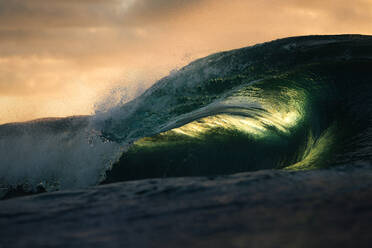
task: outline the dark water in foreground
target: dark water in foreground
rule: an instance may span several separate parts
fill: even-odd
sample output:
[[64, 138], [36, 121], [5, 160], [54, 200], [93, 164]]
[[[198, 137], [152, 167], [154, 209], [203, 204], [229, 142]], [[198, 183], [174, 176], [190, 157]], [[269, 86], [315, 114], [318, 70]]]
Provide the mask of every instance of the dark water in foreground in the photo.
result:
[[55, 192], [8, 200], [0, 202], [0, 246], [8, 248], [19, 247], [137, 247], [251, 247], [255, 248], [282, 247], [341, 247], [370, 247], [372, 240], [371, 232], [372, 212], [372, 168], [368, 166], [345, 167], [339, 167], [332, 169], [294, 172], [274, 171], [253, 172], [221, 177], [205, 178], [154, 179], [106, 185], [80, 190]]

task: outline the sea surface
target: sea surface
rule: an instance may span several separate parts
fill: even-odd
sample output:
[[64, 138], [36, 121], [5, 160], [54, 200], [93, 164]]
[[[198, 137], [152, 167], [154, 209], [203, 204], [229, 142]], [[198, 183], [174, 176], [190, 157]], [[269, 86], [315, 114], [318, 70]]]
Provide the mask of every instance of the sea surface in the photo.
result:
[[[91, 116], [77, 116], [65, 118], [50, 118], [21, 123], [8, 123], [0, 126], [0, 198], [9, 200], [0, 201], [0, 247], [26, 247], [28, 243], [38, 247], [99, 247], [108, 240], [110, 247], [163, 247], [168, 244], [172, 247], [203, 247], [209, 241], [219, 247], [275, 247], [278, 242], [286, 247], [325, 247], [328, 242], [335, 247], [368, 247], [372, 212], [371, 168], [372, 152], [372, 36], [340, 35], [336, 36], [311, 36], [287, 38], [240, 49], [214, 54], [198, 60], [160, 80], [138, 97]], [[36, 193], [42, 194], [19, 198], [13, 197]]]

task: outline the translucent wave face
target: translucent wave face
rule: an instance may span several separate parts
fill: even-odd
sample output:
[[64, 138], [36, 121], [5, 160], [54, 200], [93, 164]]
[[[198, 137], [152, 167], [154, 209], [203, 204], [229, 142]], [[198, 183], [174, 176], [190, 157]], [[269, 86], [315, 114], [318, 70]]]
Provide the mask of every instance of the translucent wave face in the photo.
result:
[[185, 125], [179, 128], [174, 129], [168, 132], [173, 132], [177, 134], [181, 134], [197, 138], [199, 136], [204, 133], [206, 133], [216, 128], [233, 129], [240, 130], [251, 134], [258, 137], [264, 135], [266, 128], [262, 125], [260, 121], [251, 118], [239, 116], [224, 114], [220, 114], [222, 115], [210, 116], [193, 122]]
[[305, 111], [307, 99], [305, 92], [300, 89], [293, 89], [286, 87], [279, 87], [275, 88], [275, 92], [269, 91], [253, 85], [242, 88], [232, 93], [224, 99], [215, 104], [222, 109], [221, 113], [205, 117], [171, 130], [162, 134], [165, 135], [172, 133], [185, 135], [191, 137], [196, 137], [200, 136], [204, 133], [210, 132], [214, 129], [237, 130], [241, 132], [249, 134], [256, 138], [267, 136], [274, 130], [289, 135], [292, 129], [302, 122], [305, 116]]
[[287, 127], [294, 127], [299, 120], [300, 116], [296, 111], [285, 113], [274, 113], [271, 118], [267, 116], [265, 117], [258, 117], [254, 118], [236, 115], [225, 114], [221, 114], [213, 116], [206, 117], [196, 121], [187, 124], [181, 127], [179, 127], [167, 132], [172, 133], [181, 134], [196, 138], [204, 133], [210, 132], [214, 129], [223, 129], [238, 130], [245, 133], [249, 134], [257, 138], [263, 137], [269, 133], [268, 127], [274, 127], [283, 132], [289, 132]]

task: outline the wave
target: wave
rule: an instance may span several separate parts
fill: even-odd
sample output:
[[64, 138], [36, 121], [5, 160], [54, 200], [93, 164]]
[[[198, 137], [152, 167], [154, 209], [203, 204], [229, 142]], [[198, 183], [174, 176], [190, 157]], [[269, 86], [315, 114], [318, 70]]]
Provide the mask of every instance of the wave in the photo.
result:
[[143, 95], [120, 110], [130, 114], [124, 118], [107, 120], [103, 133], [108, 139], [120, 141], [131, 139], [134, 143], [107, 174], [106, 182], [158, 177], [191, 176], [206, 176], [264, 169], [283, 169], [290, 170], [324, 168], [340, 165], [371, 163], [370, 137], [371, 81], [372, 49], [371, 36], [344, 36], [319, 36], [290, 38], [232, 51], [216, 54], [197, 61], [182, 69], [175, 75], [163, 79]]
[[5, 187], [9, 185], [28, 185], [33, 191], [40, 183], [48, 190], [75, 187], [82, 187], [101, 183], [159, 177], [198, 176], [208, 176], [266, 169], [282, 169], [289, 170], [323, 168], [341, 165], [370, 164], [372, 153], [371, 119], [372, 79], [372, 36], [343, 35], [339, 36], [313, 36], [288, 38], [241, 49], [215, 54], [199, 60], [162, 79], [134, 100], [94, 116], [55, 120], [45, 120], [32, 123], [0, 126], [0, 153], [2, 157], [0, 183]]
[[0, 126], [0, 153], [1, 157], [0, 168], [0, 187], [4, 191], [0, 193], [6, 194], [9, 191], [21, 192], [50, 191], [61, 189], [68, 189], [82, 187], [97, 184], [103, 177], [108, 165], [113, 162], [120, 149], [120, 145], [115, 143], [105, 141], [97, 135], [97, 131], [92, 127], [92, 117], [84, 116], [78, 116], [67, 118], [56, 118], [42, 119], [30, 122], [22, 123], [5, 124]]

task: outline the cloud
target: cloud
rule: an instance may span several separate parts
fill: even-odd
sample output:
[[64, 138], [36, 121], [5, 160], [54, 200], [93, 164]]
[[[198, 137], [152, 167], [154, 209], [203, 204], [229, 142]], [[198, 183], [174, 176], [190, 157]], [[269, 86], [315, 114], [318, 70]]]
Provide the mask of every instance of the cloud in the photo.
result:
[[28, 28], [34, 28], [38, 29], [42, 28], [63, 27], [92, 27], [123, 26], [150, 21], [155, 21], [164, 17], [190, 10], [191, 7], [199, 5], [206, 1], [200, 0], [104, 0], [26, 0], [0, 0], [0, 27], [5, 28], [10, 27], [24, 29], [26, 24]]
[[[237, 48], [269, 40], [288, 36], [314, 34], [357, 33], [372, 34], [372, 3], [368, 0], [356, 0], [352, 1], [340, 0], [212, 0], [26, 0], [0, 0], [0, 116], [7, 116], [2, 122], [54, 115], [61, 116], [71, 114], [86, 114], [92, 112], [95, 99], [103, 90], [119, 81], [128, 84], [144, 82], [148, 85], [174, 68], [184, 65], [194, 59], [218, 51]], [[43, 106], [49, 102], [58, 103], [57, 99], [63, 99], [63, 108], [47, 108]], [[28, 108], [28, 102], [33, 102], [32, 111]], [[78, 97], [89, 91], [89, 97]], [[9, 109], [13, 109], [18, 113], [9, 114]], [[1, 109], [8, 109], [6, 113]]]

